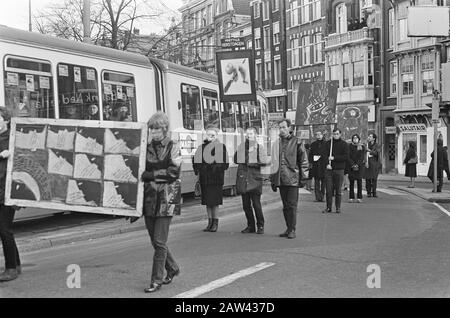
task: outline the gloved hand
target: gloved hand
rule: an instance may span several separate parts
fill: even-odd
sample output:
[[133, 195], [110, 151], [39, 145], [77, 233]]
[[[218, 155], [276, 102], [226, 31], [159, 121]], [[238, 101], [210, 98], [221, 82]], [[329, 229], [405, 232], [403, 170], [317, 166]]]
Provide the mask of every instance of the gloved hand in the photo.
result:
[[141, 177], [141, 180], [144, 182], [148, 182], [153, 181], [155, 180], [154, 175], [155, 174], [151, 171], [152, 172], [146, 171], [144, 171]]
[[273, 192], [277, 192], [277, 187], [273, 184], [271, 184], [271, 189], [272, 187]]

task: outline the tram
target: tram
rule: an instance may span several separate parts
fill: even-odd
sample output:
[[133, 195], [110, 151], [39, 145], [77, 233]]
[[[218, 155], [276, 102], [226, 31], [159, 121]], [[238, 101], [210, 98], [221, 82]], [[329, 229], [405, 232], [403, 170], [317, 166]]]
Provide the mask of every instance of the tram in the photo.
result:
[[[220, 129], [219, 139], [226, 144], [230, 157], [243, 139], [243, 128], [250, 125], [259, 129], [261, 142], [266, 142], [268, 134], [268, 111], [267, 102], [262, 93], [258, 93], [258, 103], [242, 103], [240, 108], [234, 103], [221, 103], [219, 99], [219, 90], [217, 76], [165, 61], [154, 59], [141, 55], [20, 30], [0, 25], [0, 56], [3, 76], [0, 76], [0, 106], [6, 106], [14, 117], [53, 118], [60, 119], [146, 122], [157, 111], [163, 111], [168, 115], [171, 125], [172, 138], [179, 141], [183, 157], [182, 174], [182, 193], [193, 192], [196, 181], [191, 162], [191, 158], [203, 140], [205, 129], [208, 125], [213, 124]], [[230, 169], [226, 172], [224, 188], [233, 190], [237, 166], [231, 164]], [[21, 216], [34, 217], [56, 212], [36, 210], [18, 214], [18, 220]]]

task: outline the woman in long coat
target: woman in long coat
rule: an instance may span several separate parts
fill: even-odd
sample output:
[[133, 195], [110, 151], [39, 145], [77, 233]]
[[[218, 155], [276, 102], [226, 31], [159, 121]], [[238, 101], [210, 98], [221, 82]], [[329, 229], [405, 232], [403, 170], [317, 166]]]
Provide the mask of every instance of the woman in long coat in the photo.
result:
[[[237, 194], [241, 194], [243, 207], [247, 221], [247, 227], [241, 233], [251, 233], [264, 234], [264, 218], [261, 203], [261, 199], [263, 184], [263, 177], [261, 173], [261, 167], [267, 165], [267, 158], [264, 147], [257, 142], [256, 137], [256, 128], [248, 128], [246, 132], [246, 140], [240, 144], [234, 156], [234, 161], [238, 166], [236, 182], [236, 186]], [[256, 227], [255, 226], [255, 215], [256, 217]]]
[[407, 188], [414, 188], [415, 186], [415, 179], [417, 176], [417, 166], [418, 160], [417, 155], [416, 146], [415, 142], [411, 141], [409, 143], [409, 148], [406, 154], [406, 156], [403, 163], [406, 167], [405, 168], [405, 176], [410, 178], [410, 184]]
[[380, 149], [379, 145], [377, 143], [377, 137], [374, 133], [368, 135], [368, 146], [366, 150], [366, 164], [364, 176], [366, 180], [366, 188], [368, 197], [377, 197], [376, 188], [377, 190], [377, 181], [379, 173], [380, 167], [380, 163], [379, 159]]
[[349, 202], [354, 204], [355, 200], [354, 186], [355, 180], [357, 184], [357, 201], [355, 202], [362, 203], [362, 173], [364, 169], [366, 150], [365, 152], [365, 147], [360, 143], [360, 135], [356, 134], [352, 136], [352, 142], [349, 146], [348, 176], [350, 185], [349, 196]]
[[[144, 209], [145, 223], [154, 249], [153, 266], [150, 286], [144, 290], [147, 293], [152, 293], [160, 289], [162, 285], [171, 283], [172, 279], [180, 273], [180, 269], [175, 261], [166, 244], [168, 239], [169, 228], [173, 215], [180, 215], [181, 189], [180, 174], [182, 159], [179, 146], [168, 137], [169, 125], [168, 116], [161, 112], [158, 112], [150, 118], [148, 125], [150, 136], [147, 148], [146, 169], [141, 178], [144, 182]], [[165, 278], [164, 276], [164, 269], [168, 270]]]
[[[437, 192], [442, 192], [443, 180], [443, 172], [446, 171], [447, 176], [450, 181], [450, 172], [447, 152], [444, 148], [442, 139], [438, 139], [437, 144], [438, 148], [437, 149], [437, 179], [438, 183], [437, 188]], [[434, 182], [434, 165], [435, 155], [433, 150], [431, 156], [432, 158], [427, 175], [432, 182]]]
[[193, 166], [194, 172], [199, 178], [201, 189], [201, 203], [206, 206], [208, 218], [208, 224], [204, 231], [207, 232], [215, 232], [218, 230], [219, 212], [219, 206], [223, 204], [223, 189], [225, 172], [229, 166], [229, 160], [226, 146], [217, 139], [219, 130], [213, 126], [208, 126], [206, 130], [207, 138], [201, 146], [197, 150], [193, 158]]

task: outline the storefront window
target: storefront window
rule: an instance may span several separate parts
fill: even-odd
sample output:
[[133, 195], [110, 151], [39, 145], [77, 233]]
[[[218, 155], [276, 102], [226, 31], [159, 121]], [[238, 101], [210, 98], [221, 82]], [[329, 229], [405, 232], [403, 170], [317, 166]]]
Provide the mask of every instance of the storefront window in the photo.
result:
[[262, 128], [261, 108], [259, 105], [259, 101], [257, 106], [253, 105], [249, 106], [250, 120], [250, 126], [253, 127], [260, 129]]
[[215, 91], [207, 90], [203, 90], [203, 112], [204, 126], [205, 128], [209, 126], [209, 125], [213, 125], [217, 127], [219, 127], [219, 118], [218, 97], [218, 93]]
[[48, 62], [39, 60], [23, 58], [7, 57], [4, 75], [5, 101], [5, 105], [11, 112], [13, 117], [54, 118], [53, 78], [51, 72], [51, 66]]
[[426, 164], [427, 162], [427, 135], [421, 135], [420, 138], [420, 151], [419, 162], [422, 163]]
[[222, 103], [221, 108], [221, 116], [222, 130], [225, 132], [234, 132], [236, 129], [235, 108], [233, 103]]
[[137, 120], [136, 115], [136, 102], [135, 81], [133, 75], [106, 71], [103, 75], [102, 83], [103, 87], [103, 118], [107, 121], [130, 121]]
[[183, 124], [184, 128], [190, 130], [194, 130], [199, 124], [201, 127], [202, 121], [201, 116], [200, 95], [199, 88], [196, 86], [186, 84], [182, 84], [181, 87], [182, 111], [183, 117]]
[[58, 64], [58, 91], [60, 118], [67, 119], [100, 120], [99, 105], [99, 95], [97, 77], [97, 72], [94, 68], [85, 66], [66, 64]]

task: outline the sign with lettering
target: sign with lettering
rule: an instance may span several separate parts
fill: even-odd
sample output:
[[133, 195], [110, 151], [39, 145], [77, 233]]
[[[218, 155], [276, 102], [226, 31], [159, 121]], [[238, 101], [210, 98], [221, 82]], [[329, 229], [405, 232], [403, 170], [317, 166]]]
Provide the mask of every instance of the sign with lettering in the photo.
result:
[[147, 127], [144, 123], [84, 121], [25, 118], [13, 118], [11, 124], [11, 134], [9, 148], [11, 155], [8, 162], [5, 201], [7, 205], [92, 213], [129, 216], [142, 216], [143, 184], [140, 179], [145, 168], [147, 140]]
[[243, 39], [241, 38], [224, 38], [226, 39], [221, 39], [221, 47], [224, 48], [243, 48], [245, 47], [245, 43]]
[[398, 126], [399, 129], [401, 133], [408, 132], [426, 132], [427, 130], [427, 126], [424, 124], [403, 124]]

